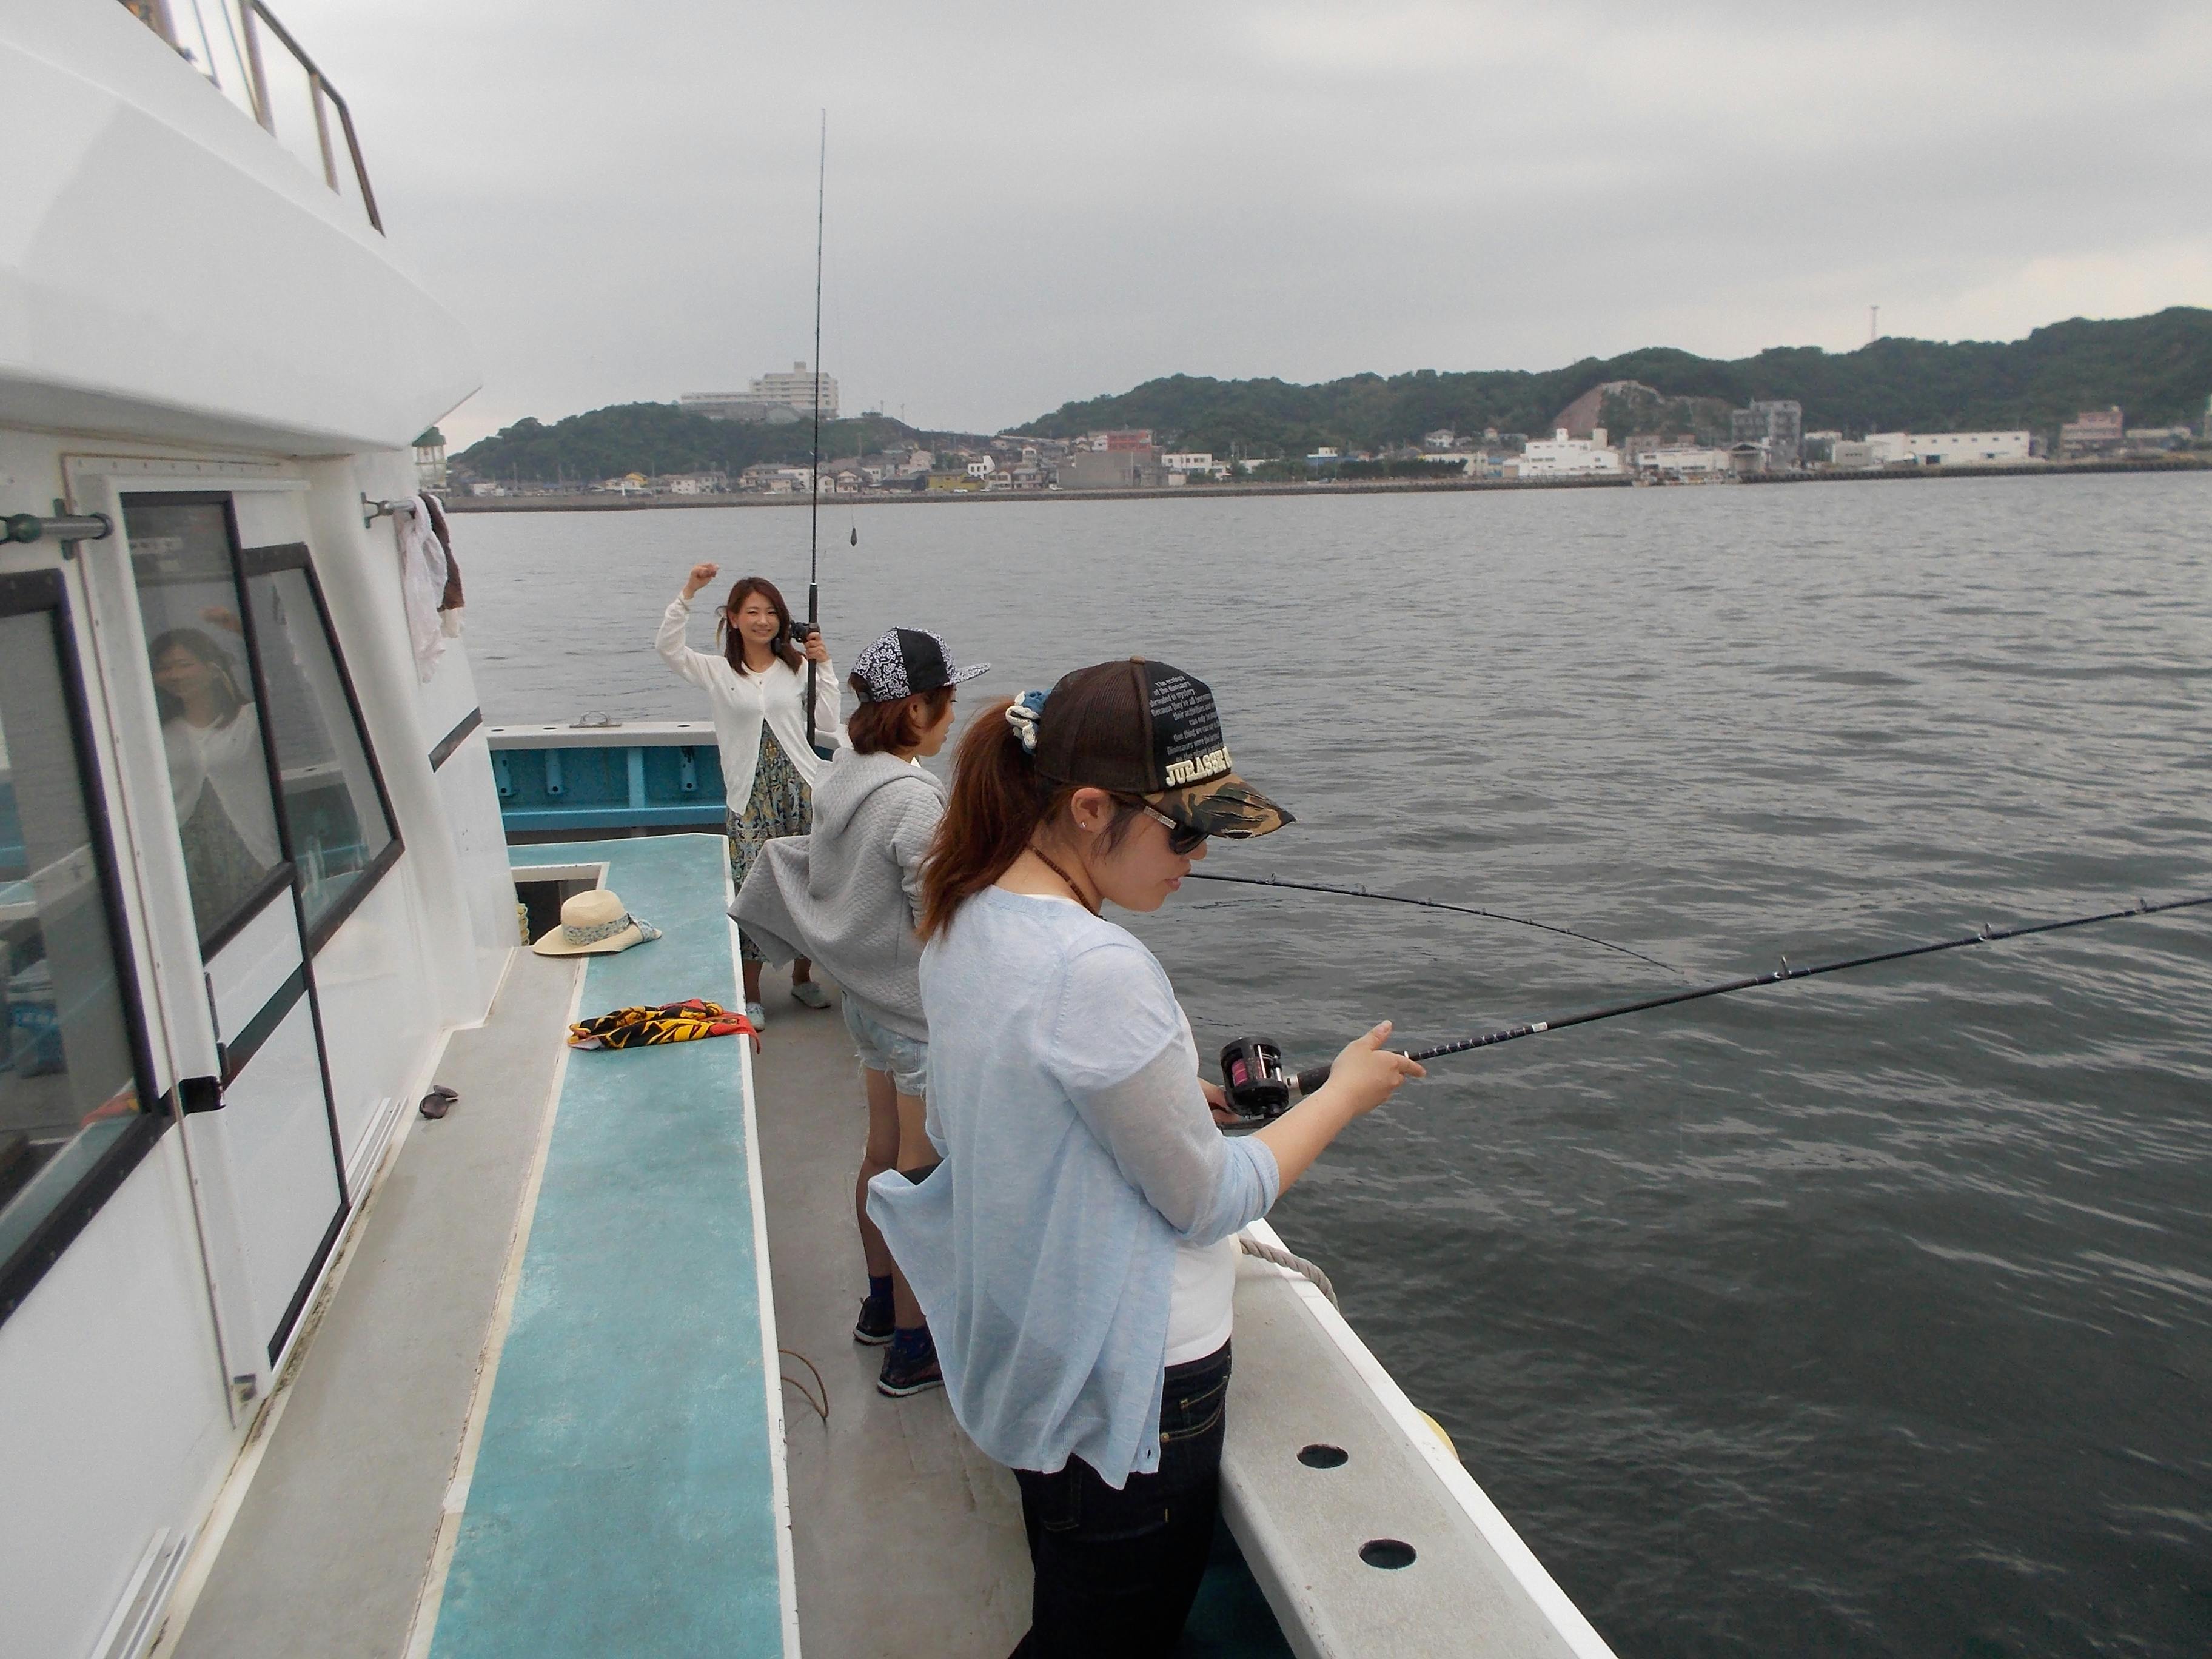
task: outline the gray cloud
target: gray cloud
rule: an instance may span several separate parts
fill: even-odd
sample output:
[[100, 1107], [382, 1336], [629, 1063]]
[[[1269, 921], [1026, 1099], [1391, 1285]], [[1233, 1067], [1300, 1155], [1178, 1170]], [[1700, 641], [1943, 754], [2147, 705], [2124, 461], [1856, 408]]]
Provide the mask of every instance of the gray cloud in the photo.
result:
[[2212, 13], [2197, 6], [1763, 9], [1452, 5], [1046, 8], [543, 0], [525, 8], [415, 0], [284, 0], [282, 13], [352, 101], [395, 241], [480, 340], [486, 388], [449, 426], [469, 437], [516, 418], [724, 386], [810, 354], [815, 123], [830, 112], [827, 365], [854, 409], [872, 401], [922, 423], [992, 428], [1164, 372], [1321, 379], [1364, 369], [1535, 368], [1656, 343], [1730, 356], [1780, 343], [1854, 347], [1876, 301], [1886, 332], [2008, 338], [2049, 319], [2212, 302], [2212, 239], [2201, 204], [2212, 143]]

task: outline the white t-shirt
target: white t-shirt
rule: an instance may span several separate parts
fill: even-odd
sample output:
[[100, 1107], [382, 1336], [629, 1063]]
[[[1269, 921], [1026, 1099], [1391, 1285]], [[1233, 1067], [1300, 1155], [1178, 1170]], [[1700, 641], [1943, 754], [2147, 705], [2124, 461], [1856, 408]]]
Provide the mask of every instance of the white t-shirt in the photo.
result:
[[242, 706], [228, 724], [200, 727], [179, 715], [163, 726], [163, 735], [179, 829], [191, 818], [204, 789], [211, 788], [244, 846], [263, 869], [274, 868], [280, 856], [267, 765], [254, 705]]
[[1206, 1358], [1230, 1340], [1233, 1324], [1233, 1297], [1237, 1260], [1241, 1249], [1234, 1236], [1206, 1246], [1177, 1242], [1164, 1366], [1171, 1366]]

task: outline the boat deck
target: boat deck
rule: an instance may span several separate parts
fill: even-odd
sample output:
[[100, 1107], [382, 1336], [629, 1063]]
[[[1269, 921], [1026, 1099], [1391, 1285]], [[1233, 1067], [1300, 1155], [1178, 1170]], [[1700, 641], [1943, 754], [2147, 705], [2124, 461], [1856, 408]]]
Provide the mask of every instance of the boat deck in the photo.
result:
[[231, 1659], [306, 1653], [416, 1659], [781, 1654], [798, 1649], [782, 1467], [757, 1150], [750, 1136], [745, 1045], [726, 1038], [628, 1051], [568, 1051], [562, 1042], [569, 1018], [633, 1003], [737, 996], [722, 838], [684, 836], [515, 848], [516, 867], [604, 880], [664, 937], [619, 955], [552, 960], [519, 951], [483, 1028], [456, 1034], [439, 1075], [462, 1096], [443, 1121], [410, 1119], [317, 1311], [311, 1339], [267, 1408], [216, 1512], [202, 1575], [182, 1587], [158, 1653]]
[[[519, 951], [486, 1024], [456, 1034], [439, 1073], [463, 1097], [441, 1121], [409, 1117], [288, 1375], [268, 1405], [180, 1588], [155, 1658], [487, 1659], [768, 1654], [996, 1659], [1026, 1628], [1029, 1573], [1014, 1482], [960, 1432], [942, 1392], [892, 1401], [872, 1388], [881, 1353], [850, 1340], [862, 1279], [851, 1203], [866, 1117], [857, 1065], [838, 1014], [801, 1008], [770, 969], [764, 1052], [726, 1038], [615, 1052], [566, 1049], [568, 1019], [629, 1004], [738, 996], [721, 837], [684, 835], [514, 847], [521, 883], [606, 884], [664, 937], [616, 956], [551, 960]], [[1603, 1656], [1607, 1651], [1332, 1308], [1302, 1279], [1249, 1257], [1239, 1268], [1237, 1389], [1224, 1464], [1224, 1527], [1182, 1650], [1188, 1659], [1433, 1651]], [[820, 1374], [828, 1417], [801, 1400]]]
[[1017, 1490], [1010, 1475], [981, 1455], [958, 1429], [941, 1390], [893, 1401], [873, 1388], [884, 1350], [856, 1345], [851, 1332], [864, 1282], [852, 1200], [867, 1122], [858, 1064], [838, 1011], [809, 1011], [788, 997], [785, 976], [770, 968], [763, 977], [769, 1024], [755, 1068], [779, 1342], [818, 1368], [827, 1389], [827, 1423], [797, 1397], [798, 1384], [813, 1385], [805, 1366], [787, 1358], [787, 1434], [801, 1633], [805, 1649], [817, 1655], [1004, 1656], [1027, 1629], [1030, 1573]]

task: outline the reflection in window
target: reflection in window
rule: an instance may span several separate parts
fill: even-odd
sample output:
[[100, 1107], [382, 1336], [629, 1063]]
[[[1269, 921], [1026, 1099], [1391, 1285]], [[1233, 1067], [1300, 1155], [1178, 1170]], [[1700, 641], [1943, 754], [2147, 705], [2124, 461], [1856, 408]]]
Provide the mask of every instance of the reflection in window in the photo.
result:
[[141, 1109], [100, 866], [94, 857], [83, 781], [63, 687], [53, 612], [38, 611], [0, 618], [0, 1260], [7, 1260], [131, 1124]]
[[131, 504], [125, 520], [196, 925], [204, 942], [234, 918], [283, 860], [260, 726], [240, 626], [227, 514], [220, 503]]
[[269, 702], [285, 817], [309, 931], [341, 902], [361, 874], [393, 839], [323, 617], [304, 570], [295, 567], [252, 576], [248, 581], [255, 641]]

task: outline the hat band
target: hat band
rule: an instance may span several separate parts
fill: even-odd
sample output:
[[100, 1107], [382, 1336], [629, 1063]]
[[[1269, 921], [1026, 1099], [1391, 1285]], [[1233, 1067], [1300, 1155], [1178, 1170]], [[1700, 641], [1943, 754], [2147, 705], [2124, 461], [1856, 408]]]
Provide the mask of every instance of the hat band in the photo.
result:
[[635, 925], [632, 917], [626, 912], [617, 919], [605, 923], [579, 927], [563, 923], [562, 929], [564, 941], [572, 945], [581, 946], [600, 942], [628, 929]]

